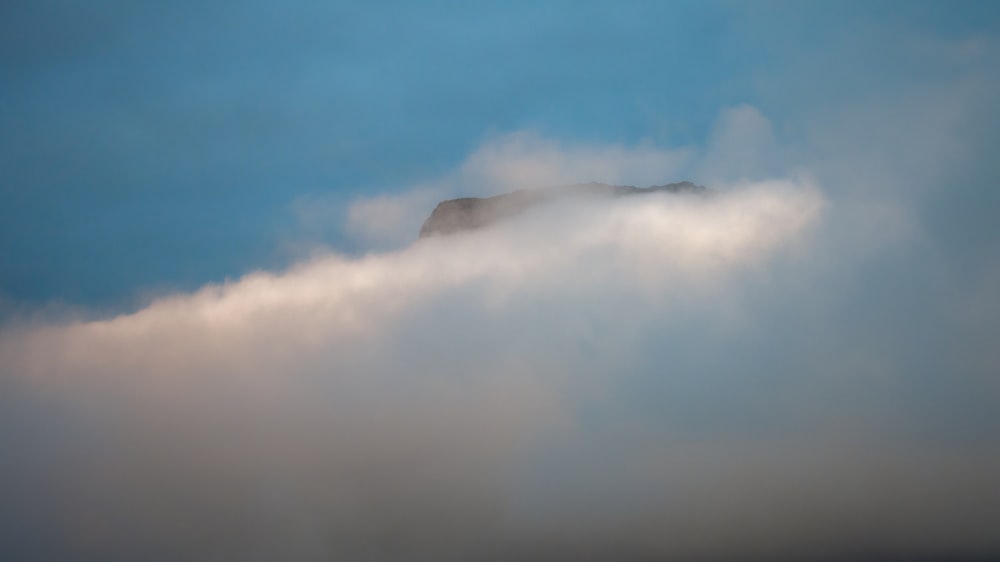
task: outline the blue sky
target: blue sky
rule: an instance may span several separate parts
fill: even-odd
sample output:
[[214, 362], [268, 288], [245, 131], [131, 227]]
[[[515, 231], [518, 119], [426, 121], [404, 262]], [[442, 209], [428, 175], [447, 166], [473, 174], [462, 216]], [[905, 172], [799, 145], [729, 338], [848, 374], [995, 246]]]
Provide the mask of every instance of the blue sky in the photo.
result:
[[[142, 293], [194, 288], [205, 282], [288, 263], [282, 243], [298, 235], [291, 205], [298, 197], [320, 195], [345, 209], [355, 196], [396, 192], [455, 167], [488, 136], [526, 129], [567, 142], [704, 146], [720, 109], [745, 103], [761, 109], [781, 134], [795, 139], [815, 112], [835, 111], [860, 98], [901, 95], [955, 69], [900, 48], [896, 37], [920, 36], [948, 41], [995, 36], [1000, 21], [995, 3], [889, 2], [788, 3], [694, 2], [479, 2], [473, 3], [177, 2], [155, 7], [108, 1], [83, 4], [50, 0], [43, 2], [9, 2], [3, 7], [0, 112], [2, 189], [0, 295], [8, 305], [54, 301], [87, 305], [123, 304]], [[347, 252], [361, 249], [332, 233], [323, 241]]]

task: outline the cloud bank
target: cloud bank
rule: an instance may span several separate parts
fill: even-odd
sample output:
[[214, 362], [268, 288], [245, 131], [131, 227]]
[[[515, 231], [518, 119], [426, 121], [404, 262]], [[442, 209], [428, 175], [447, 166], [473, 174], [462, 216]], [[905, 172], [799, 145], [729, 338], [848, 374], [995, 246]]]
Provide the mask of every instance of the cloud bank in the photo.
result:
[[[1000, 387], [994, 374], [1000, 361], [988, 336], [1000, 328], [1000, 269], [984, 267], [959, 277], [920, 199], [900, 198], [898, 193], [934, 194], [933, 174], [851, 169], [850, 151], [792, 155], [761, 111], [743, 105], [722, 112], [707, 150], [566, 144], [525, 132], [491, 138], [451, 173], [394, 195], [359, 201], [349, 212], [348, 225], [378, 249], [361, 256], [319, 253], [282, 272], [264, 272], [158, 299], [138, 310], [112, 317], [22, 320], [0, 330], [0, 433], [3, 541], [13, 558], [95, 560], [442, 560], [579, 559], [766, 560], [990, 557], [1000, 551]], [[541, 206], [487, 230], [410, 242], [436, 198], [590, 180], [644, 185], [685, 173], [713, 180], [713, 197], [662, 194]], [[305, 220], [320, 220], [327, 210], [303, 200], [298, 210]]]
[[[491, 229], [459, 236], [428, 239], [396, 251], [352, 257], [323, 254], [281, 273], [256, 272], [234, 281], [154, 301], [141, 310], [111, 318], [11, 325], [0, 336], [4, 446], [6, 517], [17, 514], [20, 528], [5, 538], [22, 555], [81, 559], [397, 560], [452, 559], [767, 559], [997, 552], [1000, 457], [992, 437], [975, 438], [962, 429], [938, 435], [922, 426], [909, 355], [888, 341], [867, 341], [838, 308], [850, 295], [842, 279], [825, 285], [826, 272], [865, 262], [880, 251], [852, 252], [832, 225], [844, 220], [865, 224], [848, 210], [830, 207], [818, 185], [801, 178], [736, 184], [711, 197], [657, 195], [539, 208]], [[559, 170], [577, 155], [525, 164], [520, 154], [476, 152], [463, 169], [507, 170], [495, 176], [521, 181], [523, 169]], [[641, 151], [624, 158], [623, 168], [647, 157]], [[905, 227], [882, 246], [910, 239]], [[938, 418], [962, 417], [944, 407]]]

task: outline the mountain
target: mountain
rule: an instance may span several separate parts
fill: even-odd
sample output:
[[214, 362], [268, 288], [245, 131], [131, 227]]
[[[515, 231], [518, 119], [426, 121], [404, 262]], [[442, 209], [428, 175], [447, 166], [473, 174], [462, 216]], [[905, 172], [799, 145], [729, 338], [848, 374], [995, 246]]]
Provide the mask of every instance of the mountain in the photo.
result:
[[486, 227], [509, 218], [537, 205], [574, 197], [618, 197], [654, 193], [708, 193], [709, 189], [688, 181], [643, 188], [632, 186], [611, 185], [595, 182], [580, 184], [518, 190], [511, 193], [484, 198], [473, 197], [453, 199], [440, 202], [423, 224], [419, 234], [420, 238], [449, 234]]

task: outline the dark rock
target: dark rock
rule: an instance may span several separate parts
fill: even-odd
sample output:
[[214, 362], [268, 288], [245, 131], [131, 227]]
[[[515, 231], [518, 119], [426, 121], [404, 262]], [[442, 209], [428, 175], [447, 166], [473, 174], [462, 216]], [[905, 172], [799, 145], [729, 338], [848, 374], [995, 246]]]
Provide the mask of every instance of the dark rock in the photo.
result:
[[594, 182], [590, 183], [522, 190], [487, 198], [461, 198], [444, 201], [438, 204], [421, 228], [419, 234], [421, 238], [483, 228], [509, 218], [537, 205], [573, 197], [618, 197], [638, 194], [661, 193], [706, 193], [708, 189], [688, 181], [684, 181], [665, 185], [642, 188], [631, 186], [610, 185]]

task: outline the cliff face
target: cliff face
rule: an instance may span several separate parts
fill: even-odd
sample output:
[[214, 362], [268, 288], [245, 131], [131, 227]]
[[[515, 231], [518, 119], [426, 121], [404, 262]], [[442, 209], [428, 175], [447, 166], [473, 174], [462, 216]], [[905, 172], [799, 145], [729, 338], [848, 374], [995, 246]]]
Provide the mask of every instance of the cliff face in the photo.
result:
[[631, 186], [623, 186], [592, 182], [591, 183], [522, 190], [487, 198], [463, 198], [448, 200], [439, 203], [420, 228], [420, 238], [438, 235], [444, 235], [486, 227], [518, 214], [537, 205], [573, 197], [619, 197], [639, 194], [660, 193], [706, 193], [709, 189], [687, 181], [643, 188]]

